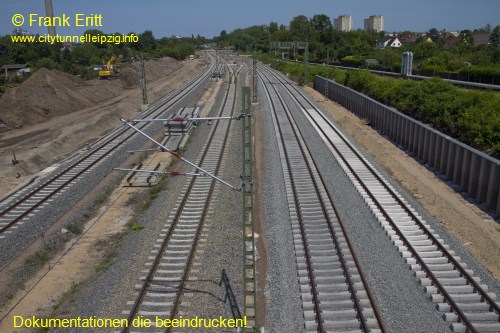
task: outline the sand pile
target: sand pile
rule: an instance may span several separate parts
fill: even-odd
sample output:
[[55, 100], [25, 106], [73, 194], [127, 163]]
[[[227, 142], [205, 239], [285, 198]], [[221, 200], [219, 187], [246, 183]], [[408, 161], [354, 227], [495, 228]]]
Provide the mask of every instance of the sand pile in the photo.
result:
[[[172, 58], [161, 58], [163, 59], [145, 61], [145, 67], [146, 77], [147, 81], [155, 81], [168, 75], [182, 67], [181, 66], [181, 63]], [[124, 88], [130, 88], [139, 86], [139, 80], [141, 76], [141, 66], [139, 61], [129, 65], [120, 72], [118, 76]]]
[[[124, 89], [138, 87], [141, 72], [140, 63], [128, 64], [118, 75], [118, 79], [84, 81], [72, 75], [55, 70], [40, 69], [19, 86], [8, 90], [5, 94], [0, 97], [0, 132], [5, 132], [15, 128], [19, 128], [40, 123], [52, 118], [90, 107], [120, 95]], [[157, 60], [149, 60], [145, 62], [146, 77], [147, 81], [154, 81], [170, 74], [180, 68], [181, 64], [171, 57]]]

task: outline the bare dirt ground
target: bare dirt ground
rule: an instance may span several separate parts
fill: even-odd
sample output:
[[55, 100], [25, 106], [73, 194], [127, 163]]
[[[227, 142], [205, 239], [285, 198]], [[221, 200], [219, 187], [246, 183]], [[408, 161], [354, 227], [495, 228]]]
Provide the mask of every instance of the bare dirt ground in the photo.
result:
[[[142, 93], [138, 87], [137, 65], [133, 64], [121, 73], [120, 79], [82, 81], [65, 73], [41, 69], [21, 85], [8, 91], [0, 100], [0, 124], [3, 124], [3, 132], [0, 136], [0, 187], [3, 195], [32, 178], [34, 174], [56, 162], [64, 159], [120, 124], [120, 118], [132, 118], [139, 112], [142, 101]], [[203, 60], [186, 61], [182, 63], [170, 58], [159, 59], [146, 62], [146, 77], [148, 81], [148, 101], [152, 102], [169, 92], [177, 88], [200, 71], [203, 64]], [[13, 151], [20, 163], [12, 165]], [[6, 121], [10, 124], [7, 132]], [[42, 110], [50, 110], [46, 115]]]
[[[111, 195], [104, 206], [100, 208], [96, 216], [87, 223], [81, 237], [73, 242], [68, 243], [62, 255], [52, 259], [50, 263], [51, 269], [46, 268], [38, 273], [27, 283], [26, 290], [20, 290], [0, 313], [1, 316], [5, 315], [5, 310], [11, 310], [10, 314], [0, 322], [0, 332], [13, 332], [13, 315], [27, 318], [34, 315], [38, 317], [51, 317], [51, 311], [64, 301], [63, 293], [68, 293], [97, 270], [106, 268], [106, 262], [102, 263], [103, 257], [107, 255], [110, 250], [108, 245], [117, 243], [126, 229], [127, 222], [134, 216], [134, 212], [127, 203], [136, 193], [140, 193], [145, 190], [141, 188], [124, 187], [116, 189]], [[16, 332], [23, 332], [28, 329], [20, 330], [15, 329]]]
[[328, 111], [345, 132], [357, 141], [360, 146], [380, 165], [411, 194], [417, 199], [420, 203], [438, 222], [442, 224], [449, 233], [459, 240], [496, 279], [500, 281], [500, 225], [476, 206], [470, 203], [439, 179], [430, 171], [402, 151], [372, 128], [368, 126], [360, 119], [335, 102], [325, 100], [324, 96], [307, 86], [304, 90]]
[[[66, 247], [56, 258], [51, 259], [51, 270], [45, 269], [31, 278], [24, 289], [19, 291], [0, 312], [0, 319], [10, 310], [10, 314], [0, 323], [0, 332], [12, 332], [13, 326], [12, 316], [17, 315], [26, 318], [30, 316], [45, 317], [51, 317], [55, 308], [72, 298], [75, 287], [84, 282], [97, 270], [105, 269], [108, 264], [107, 258], [111, 251], [115, 251], [115, 244], [119, 243], [122, 236], [127, 229], [126, 224], [133, 218], [135, 213], [131, 202], [137, 201], [137, 196], [148, 190], [144, 188], [119, 187], [113, 191], [107, 201], [99, 210], [95, 217], [86, 223], [82, 236], [70, 243]], [[208, 87], [197, 104], [204, 105], [203, 112], [208, 112], [218, 91], [222, 85], [222, 81]], [[173, 86], [179, 86], [196, 72], [199, 65], [190, 66], [187, 63], [180, 75], [175, 74], [167, 80]], [[148, 157], [142, 164], [146, 167], [157, 164], [159, 158], [164, 160], [164, 164], [168, 165], [171, 155], [165, 152], [158, 152]], [[15, 332], [23, 332], [23, 330], [15, 330]], [[170, 86], [166, 91], [171, 90]]]

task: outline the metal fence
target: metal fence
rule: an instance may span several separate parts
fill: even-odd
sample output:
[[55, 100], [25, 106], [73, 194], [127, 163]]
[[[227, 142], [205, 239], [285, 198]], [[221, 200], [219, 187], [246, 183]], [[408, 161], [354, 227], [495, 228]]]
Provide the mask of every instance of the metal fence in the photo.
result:
[[372, 126], [407, 151], [413, 154], [416, 159], [438, 174], [442, 180], [453, 182], [452, 188], [460, 192], [464, 192], [479, 205], [486, 210], [494, 212], [494, 218], [500, 217], [500, 160], [494, 158], [456, 140], [414, 119], [345, 86], [319, 76], [315, 76], [314, 83], [314, 89], [345, 107], [359, 117], [368, 119]]

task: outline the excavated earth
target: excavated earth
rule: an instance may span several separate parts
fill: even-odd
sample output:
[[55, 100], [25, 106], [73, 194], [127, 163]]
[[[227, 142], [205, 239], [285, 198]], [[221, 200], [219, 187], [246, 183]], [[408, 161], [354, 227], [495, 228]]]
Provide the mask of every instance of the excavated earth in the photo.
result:
[[[142, 101], [142, 93], [139, 87], [139, 81], [141, 72], [139, 63], [133, 63], [124, 68], [115, 79], [85, 81], [72, 75], [55, 70], [40, 69], [20, 85], [7, 91], [0, 99], [0, 187], [2, 191], [0, 198], [17, 187], [29, 181], [37, 173], [53, 164], [66, 158], [120, 124], [119, 118], [132, 118], [139, 112]], [[203, 63], [199, 60], [182, 62], [170, 58], [145, 61], [145, 69], [148, 88], [148, 101], [152, 102], [178, 87], [199, 72]], [[13, 165], [14, 154], [18, 164]]]

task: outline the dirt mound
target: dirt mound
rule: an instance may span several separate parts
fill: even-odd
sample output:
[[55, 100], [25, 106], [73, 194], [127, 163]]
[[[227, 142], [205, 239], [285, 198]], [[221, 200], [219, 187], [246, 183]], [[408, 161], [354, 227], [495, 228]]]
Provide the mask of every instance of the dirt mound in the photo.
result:
[[83, 81], [71, 75], [57, 71], [52, 71], [42, 68], [17, 87], [10, 89], [0, 98], [0, 121], [4, 123], [9, 127], [19, 128], [24, 125], [28, 125], [65, 113], [67, 109], [81, 108], [84, 105], [90, 104], [75, 92], [80, 88], [86, 86]]
[[[172, 58], [163, 58], [159, 59], [149, 60], [145, 62], [145, 67], [146, 77], [147, 81], [155, 81], [179, 69], [181, 67], [181, 63]], [[139, 80], [141, 76], [141, 66], [139, 61], [129, 65], [118, 74], [118, 76], [124, 88], [128, 88], [137, 87], [139, 84]]]
[[[49, 119], [90, 107], [120, 95], [126, 89], [138, 86], [141, 72], [140, 62], [126, 66], [115, 80], [96, 80], [84, 81], [72, 75], [55, 70], [40, 69], [19, 86], [8, 90], [5, 94], [0, 97], [0, 133], [16, 128], [32, 125], [43, 122]], [[145, 61], [145, 67], [147, 81], [153, 81], [166, 76], [180, 68], [181, 64], [171, 57], [162, 59]]]

